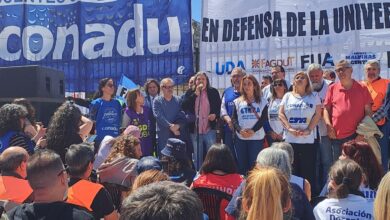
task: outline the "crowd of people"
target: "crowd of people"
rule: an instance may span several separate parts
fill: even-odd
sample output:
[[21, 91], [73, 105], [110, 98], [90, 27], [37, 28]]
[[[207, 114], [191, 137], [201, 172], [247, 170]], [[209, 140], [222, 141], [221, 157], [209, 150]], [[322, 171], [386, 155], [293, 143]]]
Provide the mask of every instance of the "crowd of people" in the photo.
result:
[[[380, 77], [380, 63], [376, 60], [370, 60], [364, 65], [365, 81], [359, 82], [353, 78], [353, 67], [347, 60], [340, 60], [333, 70], [323, 70], [320, 64], [311, 64], [306, 71], [297, 72], [289, 83], [283, 66], [273, 66], [270, 74], [258, 79], [238, 66], [231, 71], [231, 87], [225, 89], [221, 95], [212, 85], [205, 71], [197, 73], [189, 79], [188, 90], [181, 96], [174, 95], [175, 81], [170, 78], [148, 80], [143, 89], [137, 88], [127, 92], [125, 104], [113, 97], [116, 89], [114, 79], [104, 78], [99, 81], [98, 90], [89, 104], [89, 114], [82, 115], [77, 100], [69, 99], [59, 107], [52, 117], [47, 127], [36, 121], [34, 108], [28, 100], [21, 98], [0, 107], [0, 200], [4, 219], [187, 219], [191, 220], [208, 219], [276, 219], [373, 219], [390, 220], [390, 186], [389, 162], [390, 108], [390, 80]], [[203, 192], [211, 194], [216, 190], [223, 199], [216, 204], [204, 199]]]

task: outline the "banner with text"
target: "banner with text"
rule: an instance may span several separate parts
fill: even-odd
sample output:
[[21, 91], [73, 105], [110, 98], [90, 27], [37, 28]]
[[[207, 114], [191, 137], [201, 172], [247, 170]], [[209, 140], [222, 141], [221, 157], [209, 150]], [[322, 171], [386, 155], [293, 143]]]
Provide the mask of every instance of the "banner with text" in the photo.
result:
[[137, 83], [143, 84], [148, 77], [160, 78], [175, 75], [180, 79], [193, 72], [191, 20], [191, 0], [0, 0], [0, 66], [32, 65], [41, 65], [63, 70], [65, 74], [67, 91], [92, 91], [96, 89], [98, 79], [105, 77], [111, 77], [118, 81], [123, 73]]
[[201, 23], [200, 66], [202, 70], [208, 71], [213, 85], [218, 88], [224, 88], [230, 84], [229, 75], [233, 68], [239, 66], [244, 68], [250, 73], [256, 74], [259, 78], [263, 75], [270, 74], [271, 66], [282, 65], [285, 69], [287, 74], [286, 79], [291, 79], [293, 74], [300, 70], [305, 70], [310, 63], [317, 63], [322, 65], [324, 69], [332, 69], [338, 60], [347, 59], [354, 65], [354, 78], [361, 80], [364, 76], [363, 71], [364, 63], [370, 59], [378, 59], [381, 63], [381, 75], [389, 79], [390, 57], [390, 1], [365, 0], [297, 0], [293, 2], [286, 0], [263, 1], [253, 0], [238, 0], [229, 2], [217, 0], [203, 1], [203, 15]]

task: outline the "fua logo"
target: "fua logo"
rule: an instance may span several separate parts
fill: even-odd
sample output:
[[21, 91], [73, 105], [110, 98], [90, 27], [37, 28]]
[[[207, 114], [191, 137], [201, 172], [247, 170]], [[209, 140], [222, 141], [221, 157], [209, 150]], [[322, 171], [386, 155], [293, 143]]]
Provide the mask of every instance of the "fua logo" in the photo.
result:
[[217, 75], [223, 75], [225, 73], [230, 73], [233, 69], [233, 68], [237, 67], [241, 67], [241, 68], [245, 69], [245, 66], [243, 61], [241, 60], [239, 60], [236, 66], [233, 61], [228, 61], [221, 65], [221, 68], [218, 61], [216, 64], [215, 71]]

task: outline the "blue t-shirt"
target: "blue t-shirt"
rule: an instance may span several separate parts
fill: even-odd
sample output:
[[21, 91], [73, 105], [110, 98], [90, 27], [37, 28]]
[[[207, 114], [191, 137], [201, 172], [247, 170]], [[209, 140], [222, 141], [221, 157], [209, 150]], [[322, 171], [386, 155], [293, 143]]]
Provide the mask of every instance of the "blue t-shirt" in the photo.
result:
[[96, 121], [96, 133], [97, 137], [96, 140], [100, 141], [107, 135], [111, 135], [109, 136], [115, 137], [119, 136], [121, 121], [121, 115], [122, 108], [118, 100], [112, 98], [110, 101], [106, 101], [101, 98], [93, 100], [90, 106], [90, 111], [91, 119]]

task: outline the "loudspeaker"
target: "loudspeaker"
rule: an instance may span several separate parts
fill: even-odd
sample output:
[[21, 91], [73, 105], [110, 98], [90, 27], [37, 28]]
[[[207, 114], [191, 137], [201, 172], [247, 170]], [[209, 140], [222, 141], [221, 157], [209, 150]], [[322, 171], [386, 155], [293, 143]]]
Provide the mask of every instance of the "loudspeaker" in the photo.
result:
[[64, 72], [45, 67], [37, 66], [16, 66], [14, 67], [10, 67], [0, 68], [0, 97], [4, 98], [8, 98], [13, 97], [13, 98], [22, 97], [29, 98], [33, 97], [42, 98], [54, 98], [63, 99], [65, 94], [64, 77]]
[[12, 67], [6, 67], [0, 68], [0, 104], [11, 103], [13, 99], [22, 97], [27, 99], [32, 103], [36, 110], [37, 121], [41, 121], [47, 126], [51, 117], [56, 110], [65, 100], [65, 93], [64, 72], [45, 67], [37, 66], [16, 66]]

